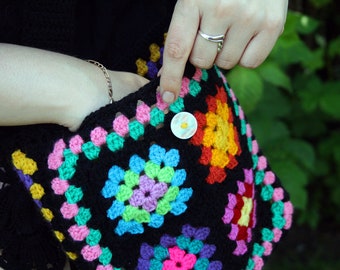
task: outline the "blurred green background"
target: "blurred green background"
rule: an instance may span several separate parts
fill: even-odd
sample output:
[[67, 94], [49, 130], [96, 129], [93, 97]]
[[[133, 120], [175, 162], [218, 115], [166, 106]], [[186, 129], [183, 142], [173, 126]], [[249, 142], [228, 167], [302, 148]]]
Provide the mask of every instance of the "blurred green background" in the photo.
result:
[[238, 67], [227, 73], [227, 77], [247, 115], [262, 149], [267, 156], [272, 167], [290, 193], [295, 209], [295, 216], [293, 228], [283, 243], [277, 247], [265, 268], [267, 270], [296, 269], [315, 269], [331, 270], [340, 269], [340, 120], [340, 14], [340, 1], [324, 0], [298, 0], [291, 1], [285, 29], [268, 59], [259, 68], [252, 70]]

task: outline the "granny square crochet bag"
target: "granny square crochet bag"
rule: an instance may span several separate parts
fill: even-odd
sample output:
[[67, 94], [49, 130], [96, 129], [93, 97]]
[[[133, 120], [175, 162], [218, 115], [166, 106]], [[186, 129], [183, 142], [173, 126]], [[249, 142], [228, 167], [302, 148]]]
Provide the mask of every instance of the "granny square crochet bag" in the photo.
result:
[[13, 169], [33, 200], [69, 259], [82, 270], [145, 269], [160, 270], [220, 270], [261, 269], [274, 246], [291, 226], [293, 209], [288, 196], [260, 149], [242, 109], [222, 73], [218, 68], [203, 70], [188, 66], [183, 79], [180, 97], [170, 106], [163, 102], [156, 90], [160, 79], [154, 80], [136, 92], [119, 101], [102, 108], [87, 117], [78, 131], [74, 133], [68, 132], [54, 140], [36, 140], [25, 147], [18, 147], [11, 155]]

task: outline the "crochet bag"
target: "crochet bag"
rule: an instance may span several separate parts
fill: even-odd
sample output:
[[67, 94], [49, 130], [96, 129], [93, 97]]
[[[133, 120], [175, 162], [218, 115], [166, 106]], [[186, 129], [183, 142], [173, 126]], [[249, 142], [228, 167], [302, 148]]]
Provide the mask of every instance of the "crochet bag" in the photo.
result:
[[115, 103], [102, 108], [88, 116], [76, 133], [68, 133], [50, 142], [36, 142], [23, 149], [18, 149], [12, 153], [12, 163], [17, 174], [31, 196], [70, 260], [82, 270], [145, 269], [163, 270], [178, 269], [216, 270], [225, 269], [261, 269], [266, 257], [270, 255], [274, 246], [291, 226], [293, 209], [287, 193], [269, 166], [267, 160], [260, 150], [242, 110], [233, 92], [228, 85], [220, 70], [215, 67], [209, 70], [201, 70], [188, 65], [178, 100], [170, 106], [163, 102], [156, 91], [159, 81], [155, 80], [136, 92]]

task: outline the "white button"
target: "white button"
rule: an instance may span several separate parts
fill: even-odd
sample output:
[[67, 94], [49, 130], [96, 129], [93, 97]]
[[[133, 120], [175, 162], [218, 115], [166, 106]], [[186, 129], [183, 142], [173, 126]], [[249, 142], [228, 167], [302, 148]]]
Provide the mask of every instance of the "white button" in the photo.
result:
[[177, 137], [181, 139], [188, 139], [192, 137], [195, 133], [197, 130], [197, 121], [195, 117], [190, 113], [186, 112], [182, 112], [178, 113], [172, 118], [171, 123], [171, 130], [173, 134]]

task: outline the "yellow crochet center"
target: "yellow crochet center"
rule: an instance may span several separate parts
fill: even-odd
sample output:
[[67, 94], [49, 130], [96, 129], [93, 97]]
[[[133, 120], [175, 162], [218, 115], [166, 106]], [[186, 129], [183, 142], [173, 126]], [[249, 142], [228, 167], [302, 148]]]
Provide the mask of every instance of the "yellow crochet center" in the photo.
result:
[[20, 170], [24, 173], [23, 174], [29, 175], [33, 175], [38, 169], [36, 162], [32, 159], [26, 157], [26, 154], [23, 153], [19, 150], [16, 151], [12, 153], [12, 157], [13, 165], [14, 165], [16, 169]]
[[30, 192], [33, 199], [40, 200], [44, 195], [45, 194], [44, 189], [40, 184], [34, 183], [30, 188]]
[[226, 167], [230, 160], [227, 154], [223, 151], [219, 149], [212, 149], [212, 152], [211, 165], [216, 166], [222, 168]]
[[42, 208], [41, 211], [43, 216], [46, 220], [50, 222], [54, 217], [54, 216], [51, 210], [47, 208]]
[[141, 76], [145, 76], [146, 75], [148, 71], [147, 62], [144, 60], [140, 58], [136, 60], [137, 72], [137, 74]]
[[156, 62], [160, 59], [161, 54], [160, 51], [160, 47], [156, 44], [154, 43], [149, 46], [150, 54], [151, 52], [150, 59], [151, 61]]
[[234, 127], [233, 123], [228, 123], [229, 114], [229, 110], [227, 104], [220, 102], [222, 101], [217, 100], [217, 104], [216, 113], [212, 112], [206, 112], [206, 127], [204, 131], [204, 136], [202, 142], [202, 144], [206, 147], [212, 148], [212, 155], [210, 164], [217, 167], [223, 168], [227, 166], [230, 161], [229, 154], [234, 156], [238, 153], [238, 148], [237, 144], [235, 140]]
[[54, 231], [54, 233], [56, 237], [59, 241], [60, 242], [62, 242], [65, 238], [64, 234], [58, 231]]
[[77, 255], [75, 253], [71, 252], [66, 252], [66, 256], [67, 255], [69, 259], [74, 260], [76, 260], [77, 259]]
[[238, 223], [240, 226], [244, 226], [248, 227], [249, 226], [250, 218], [250, 214], [253, 208], [253, 200], [250, 198], [244, 197], [242, 198], [244, 203], [244, 204], [241, 211], [241, 217], [238, 222]]

